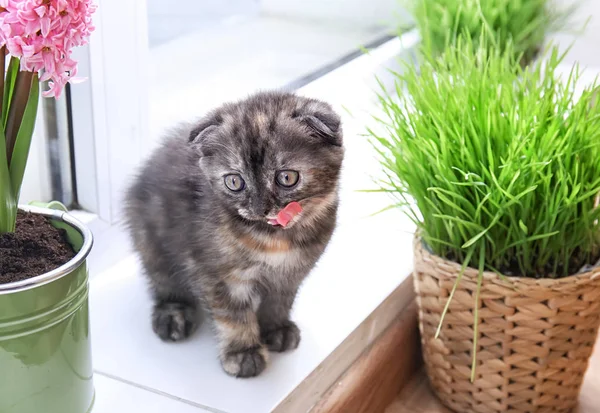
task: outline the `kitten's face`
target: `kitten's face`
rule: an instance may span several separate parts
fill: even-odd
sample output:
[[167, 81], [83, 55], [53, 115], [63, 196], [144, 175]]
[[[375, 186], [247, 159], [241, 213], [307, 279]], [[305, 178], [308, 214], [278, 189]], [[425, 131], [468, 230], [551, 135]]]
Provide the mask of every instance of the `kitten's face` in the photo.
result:
[[208, 126], [204, 123], [192, 133], [192, 139], [199, 148], [202, 156], [200, 165], [219, 198], [222, 208], [232, 215], [251, 223], [266, 226], [273, 225], [278, 213], [292, 202], [298, 202], [303, 210], [281, 229], [288, 229], [303, 223], [309, 224], [313, 220], [334, 213], [332, 207], [337, 199], [337, 186], [343, 155], [341, 132], [337, 115], [324, 103], [287, 94], [261, 94], [249, 100], [222, 108], [212, 115]]

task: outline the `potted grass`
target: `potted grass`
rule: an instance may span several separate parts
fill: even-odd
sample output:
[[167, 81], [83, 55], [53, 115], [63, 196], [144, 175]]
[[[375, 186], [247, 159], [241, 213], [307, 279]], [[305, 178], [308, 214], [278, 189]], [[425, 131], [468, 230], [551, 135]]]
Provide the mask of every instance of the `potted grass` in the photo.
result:
[[70, 57], [72, 47], [84, 44], [93, 28], [90, 16], [96, 7], [88, 0], [31, 0], [25, 1], [3, 0], [0, 4], [0, 124], [0, 413], [81, 413], [91, 411], [94, 395], [91, 360], [88, 309], [88, 275], [85, 258], [91, 250], [92, 238], [90, 231], [70, 215], [58, 204], [52, 203], [50, 208], [18, 207], [19, 194], [25, 170], [39, 102], [40, 82], [48, 86], [44, 96], [58, 97], [66, 83], [75, 80], [76, 64]]
[[[509, 41], [513, 44], [512, 49], [515, 55], [522, 56], [521, 64], [526, 65], [536, 57], [549, 33], [562, 29], [575, 8], [575, 3], [568, 7], [558, 7], [556, 0], [520, 0], [516, 1], [496, 0], [403, 0], [406, 7], [411, 13], [422, 38], [422, 46], [429, 54], [438, 55], [444, 52], [447, 47], [454, 45], [459, 37], [466, 34], [483, 47], [491, 47], [504, 49]], [[482, 33], [487, 34], [483, 38]]]
[[516, 63], [510, 41], [504, 51], [475, 48], [472, 41], [463, 39], [437, 59], [428, 59], [418, 70], [409, 66], [403, 74], [398, 74], [396, 92], [379, 96], [383, 115], [377, 118], [380, 128], [370, 132], [386, 175], [381, 190], [391, 192], [418, 228], [414, 246], [414, 278], [425, 367], [434, 391], [445, 405], [457, 412], [570, 412], [575, 405], [600, 324], [600, 238], [598, 198], [600, 191], [600, 107], [591, 105], [596, 85], [586, 87], [579, 98], [573, 94], [579, 78], [576, 66], [567, 79], [557, 80], [556, 70], [563, 57], [553, 48], [545, 60], [522, 70]]

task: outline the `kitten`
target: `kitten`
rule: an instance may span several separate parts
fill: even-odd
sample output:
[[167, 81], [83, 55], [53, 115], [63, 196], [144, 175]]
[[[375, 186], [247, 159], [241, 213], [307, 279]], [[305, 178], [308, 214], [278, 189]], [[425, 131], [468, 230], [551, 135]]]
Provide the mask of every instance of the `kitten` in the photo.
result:
[[197, 306], [202, 305], [211, 317], [218, 338], [222, 368], [229, 374], [238, 377], [256, 376], [266, 367], [268, 350], [278, 352], [295, 349], [300, 342], [300, 331], [289, 315], [299, 286], [317, 262], [329, 241], [335, 226], [338, 202], [338, 180], [344, 153], [340, 118], [327, 103], [286, 93], [264, 92], [233, 104], [227, 104], [215, 110], [195, 125], [182, 127], [173, 133], [145, 164], [127, 195], [127, 221], [136, 249], [139, 253], [154, 296], [153, 329], [160, 338], [167, 341], [177, 341], [187, 338], [197, 326]]

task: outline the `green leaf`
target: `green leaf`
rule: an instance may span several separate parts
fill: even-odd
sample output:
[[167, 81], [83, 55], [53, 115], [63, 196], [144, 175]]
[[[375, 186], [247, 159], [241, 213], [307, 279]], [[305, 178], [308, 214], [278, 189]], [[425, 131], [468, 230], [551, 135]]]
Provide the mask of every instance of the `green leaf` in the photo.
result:
[[400, 203], [396, 203], [398, 204], [393, 204], [383, 208], [377, 211], [370, 214], [369, 213], [369, 217], [373, 217], [381, 214], [394, 209], [402, 208], [404, 205]]
[[444, 319], [447, 312], [454, 296], [456, 290], [458, 286], [471, 259], [474, 252], [473, 248], [469, 250], [461, 268], [460, 272], [454, 284], [450, 294], [447, 300], [441, 316], [439, 324], [435, 334], [435, 338], [438, 338], [442, 328]]
[[6, 73], [3, 99], [3, 103], [2, 108], [3, 108], [2, 119], [2, 130], [5, 131], [8, 117], [10, 102], [11, 102], [13, 93], [20, 64], [19, 59], [15, 57], [11, 57], [10, 63]]
[[[554, 48], [523, 70], [513, 56], [521, 56], [526, 49], [515, 47], [516, 38], [508, 42], [504, 50], [478, 49], [480, 45], [500, 45], [509, 38], [488, 39], [497, 23], [516, 25], [529, 34], [529, 17], [510, 19], [507, 14], [497, 19], [507, 0], [473, 1], [415, 0], [441, 18], [423, 20], [428, 24], [439, 21], [446, 28], [438, 33], [444, 37], [454, 30], [458, 11], [474, 18], [471, 35], [476, 35], [481, 26], [481, 10], [487, 19], [485, 34], [474, 39], [451, 39], [457, 43], [434, 58], [424, 55], [418, 67], [407, 66], [395, 75], [395, 87], [377, 94], [379, 106], [368, 129], [376, 158], [380, 161], [383, 179], [376, 181], [381, 191], [390, 193], [403, 204], [402, 210], [417, 226], [436, 254], [463, 263], [468, 250], [474, 249], [472, 262], [485, 250], [485, 270], [495, 269], [529, 277], [564, 277], [573, 268], [566, 263], [596, 262], [600, 253], [599, 208], [594, 204], [600, 188], [600, 105], [593, 105], [597, 85], [581, 85], [576, 67], [567, 78], [561, 75], [562, 50]], [[575, 100], [574, 90], [583, 89]], [[465, 20], [460, 21], [460, 31], [464, 30]], [[548, 267], [547, 275], [539, 273]]]
[[18, 200], [29, 153], [39, 102], [39, 84], [38, 75], [34, 74], [32, 81], [31, 88], [21, 124], [17, 136], [10, 166], [10, 174], [13, 193], [14, 198]]
[[462, 246], [463, 250], [464, 249], [471, 247], [474, 244], [488, 232], [490, 227], [488, 227], [480, 232], [476, 235], [465, 242]]
[[13, 232], [15, 228], [17, 205], [12, 188], [8, 165], [8, 159], [6, 155], [6, 146], [4, 132], [0, 127], [0, 234], [8, 232]]
[[528, 229], [527, 227], [522, 220], [521, 221], [520, 219], [518, 224], [521, 229], [525, 234], [526, 236], [528, 233]]
[[471, 378], [470, 378], [473, 383], [475, 379], [477, 356], [478, 343], [479, 335], [479, 319], [480, 297], [481, 288], [483, 279], [483, 275], [485, 264], [485, 247], [480, 249], [480, 253], [478, 267], [477, 287], [475, 296], [474, 311], [474, 329], [473, 346], [472, 355]]

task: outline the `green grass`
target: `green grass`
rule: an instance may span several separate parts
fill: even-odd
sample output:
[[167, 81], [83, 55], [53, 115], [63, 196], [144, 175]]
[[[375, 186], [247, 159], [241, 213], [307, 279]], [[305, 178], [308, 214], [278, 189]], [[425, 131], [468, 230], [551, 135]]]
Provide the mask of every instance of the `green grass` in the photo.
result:
[[578, 99], [574, 100], [574, 90], [579, 78], [579, 70], [576, 66], [564, 81], [557, 80], [556, 68], [563, 58], [554, 47], [544, 63], [539, 62], [526, 69], [515, 68], [514, 59], [515, 51], [509, 41], [504, 51], [476, 48], [471, 41], [462, 41], [435, 60], [430, 59], [418, 67], [408, 66], [403, 74], [397, 74], [396, 91], [380, 95], [380, 105], [384, 115], [377, 119], [383, 131], [369, 130], [388, 179], [381, 182], [382, 191], [388, 191], [398, 198], [398, 203], [417, 225], [424, 240], [436, 254], [473, 267], [516, 276], [553, 278], [566, 276], [598, 258], [600, 239], [598, 220], [600, 213], [594, 201], [600, 192], [600, 106], [593, 106], [595, 85], [586, 88]]
[[[455, 44], [459, 35], [466, 34], [486, 48], [493, 47], [503, 50], [510, 40], [514, 45], [513, 49], [516, 54], [523, 54], [526, 61], [531, 59], [542, 44], [547, 33], [562, 28], [565, 24], [574, 7], [558, 9], [552, 0], [403, 0], [414, 18], [421, 34], [423, 48], [429, 53], [436, 55], [441, 54], [447, 47]], [[480, 37], [482, 32], [488, 35], [484, 38]]]

